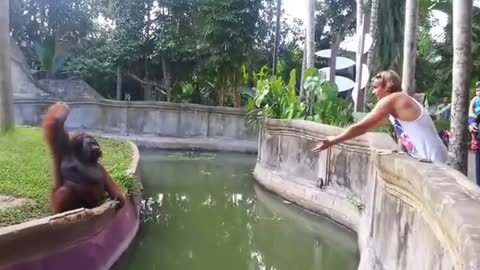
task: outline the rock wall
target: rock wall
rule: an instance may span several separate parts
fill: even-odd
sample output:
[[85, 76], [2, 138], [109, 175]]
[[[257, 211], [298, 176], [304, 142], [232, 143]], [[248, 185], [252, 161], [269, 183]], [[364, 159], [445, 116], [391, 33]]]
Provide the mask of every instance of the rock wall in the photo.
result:
[[387, 134], [369, 133], [320, 153], [310, 151], [320, 139], [342, 132], [340, 128], [318, 124], [306, 121], [291, 121], [269, 120], [262, 128], [259, 137], [258, 158], [254, 174], [257, 181], [268, 189], [305, 208], [326, 216], [348, 227], [357, 233], [361, 255], [361, 260], [358, 269], [420, 269], [480, 269], [480, 226], [478, 222], [480, 218], [480, 188], [458, 172], [445, 165], [422, 163], [404, 154], [396, 152], [397, 146]]

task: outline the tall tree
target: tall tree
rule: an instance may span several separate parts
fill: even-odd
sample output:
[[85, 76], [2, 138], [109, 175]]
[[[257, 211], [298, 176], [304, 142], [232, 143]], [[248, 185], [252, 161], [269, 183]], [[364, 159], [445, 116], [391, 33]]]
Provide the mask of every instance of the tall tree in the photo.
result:
[[358, 112], [364, 110], [364, 97], [363, 92], [361, 87], [362, 83], [361, 84], [362, 78], [362, 71], [364, 55], [363, 53], [364, 49], [365, 27], [365, 4], [364, 0], [357, 0], [357, 39], [358, 45], [357, 43], [356, 60], [356, 73], [354, 91], [353, 90], [354, 95], [353, 100], [354, 98], [354, 110]]
[[[377, 34], [378, 22], [378, 13], [380, 0], [371, 0], [370, 14], [369, 31], [370, 35], [373, 39], [372, 44], [368, 52], [367, 57], [366, 64], [369, 71], [371, 73], [373, 69], [373, 60], [375, 52], [375, 46], [376, 40], [375, 38]], [[368, 104], [370, 100], [370, 88], [368, 82], [364, 90], [364, 96], [363, 100], [364, 104], [364, 110]]]
[[122, 100], [122, 74], [120, 65], [117, 65], [117, 69], [116, 74], [117, 72], [116, 91], [116, 99], [118, 100]]
[[373, 61], [375, 46], [376, 40], [377, 39], [373, 38], [377, 36], [378, 20], [378, 15], [380, 0], [371, 0], [370, 22], [370, 25], [369, 32], [373, 39], [373, 42], [367, 56], [367, 66], [371, 72], [373, 66]]
[[375, 47], [373, 53], [373, 58], [371, 72], [376, 73], [381, 70], [389, 69], [393, 69], [398, 72], [401, 71], [403, 38], [403, 35], [399, 34], [404, 32], [403, 27], [404, 17], [403, 13], [404, 9], [405, 1], [391, 0], [380, 0], [377, 20], [377, 28], [376, 35], [372, 37], [375, 41]]
[[307, 10], [306, 33], [306, 69], [314, 67], [315, 39], [315, 0], [307, 0]]
[[100, 1], [82, 0], [10, 0], [11, 5], [10, 12], [10, 28], [12, 36], [27, 55], [26, 59], [30, 62], [31, 67], [43, 76], [48, 77], [53, 77], [59, 74], [71, 50], [95, 31], [94, 26], [93, 19], [98, 16], [98, 6]]
[[198, 14], [201, 37], [199, 45], [206, 56], [206, 64], [211, 70], [217, 74], [216, 83], [218, 91], [218, 102], [219, 106], [224, 106], [227, 97], [230, 91], [233, 101], [235, 107], [240, 107], [240, 96], [239, 85], [241, 81], [241, 66], [247, 62], [248, 54], [254, 46], [260, 9], [262, 4], [260, 0], [203, 0]]
[[281, 8], [282, 0], [277, 0], [276, 11], [276, 17], [275, 36], [274, 48], [273, 59], [273, 65], [272, 63], [273, 74], [276, 75], [277, 73], [278, 53], [279, 49], [280, 35], [281, 15]]
[[[336, 73], [336, 56], [338, 55], [340, 44], [344, 39], [346, 35], [355, 31], [356, 5], [356, 0], [326, 0], [317, 2], [317, 8], [318, 14], [316, 18], [316, 24], [317, 28], [320, 32], [317, 35], [329, 44], [331, 51], [330, 64], [329, 62], [330, 70], [330, 81], [334, 81]], [[319, 43], [323, 43], [321, 39]]]
[[466, 120], [468, 115], [468, 90], [471, 73], [472, 55], [472, 0], [458, 0], [453, 2], [453, 58], [452, 81], [452, 102], [453, 106], [451, 118], [451, 125], [452, 135], [449, 147], [449, 164], [454, 168], [465, 174], [467, 173], [468, 162], [468, 155], [466, 142], [467, 136], [467, 124]]
[[403, 91], [410, 95], [414, 95], [416, 91], [415, 82], [415, 66], [416, 62], [417, 42], [417, 28], [419, 4], [419, 0], [406, 0], [405, 25], [404, 36], [403, 57], [402, 86]]
[[9, 12], [9, 1], [0, 1], [0, 134], [13, 128], [14, 124], [13, 94], [11, 75], [10, 58]]

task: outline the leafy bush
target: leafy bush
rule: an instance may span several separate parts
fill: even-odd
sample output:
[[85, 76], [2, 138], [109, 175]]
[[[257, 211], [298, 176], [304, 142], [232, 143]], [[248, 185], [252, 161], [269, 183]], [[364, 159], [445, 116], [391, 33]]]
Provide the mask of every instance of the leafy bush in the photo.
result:
[[305, 78], [304, 87], [308, 110], [306, 119], [311, 120], [325, 124], [337, 126], [347, 126], [353, 122], [352, 109], [352, 104], [346, 100], [338, 96], [338, 91], [335, 83], [326, 80], [325, 76], [314, 68], [305, 70]]
[[249, 122], [271, 118], [282, 119], [304, 119], [318, 122], [330, 125], [345, 126], [353, 122], [352, 109], [350, 103], [344, 99], [339, 97], [336, 85], [326, 80], [324, 76], [318, 72], [315, 68], [305, 70], [304, 97], [299, 98], [295, 87], [296, 83], [296, 69], [291, 70], [288, 84], [285, 84], [281, 76], [271, 76], [270, 78], [263, 68], [260, 72], [255, 75], [256, 86], [251, 98], [247, 104], [247, 114]]
[[248, 116], [263, 119], [273, 118], [282, 119], [290, 119], [301, 118], [305, 116], [305, 104], [298, 99], [295, 88], [296, 78], [296, 72], [294, 68], [290, 73], [290, 79], [288, 84], [285, 84], [282, 78], [277, 76], [271, 76], [270, 78], [266, 78], [262, 75], [256, 78], [257, 81], [255, 93], [255, 97], [247, 103]]

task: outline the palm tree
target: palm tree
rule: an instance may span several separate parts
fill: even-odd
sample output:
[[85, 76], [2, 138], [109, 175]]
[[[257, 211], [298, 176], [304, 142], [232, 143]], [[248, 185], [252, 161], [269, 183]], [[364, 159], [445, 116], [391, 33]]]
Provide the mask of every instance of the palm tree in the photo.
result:
[[302, 62], [302, 69], [300, 87], [300, 96], [304, 97], [304, 91], [303, 87], [304, 83], [305, 75], [304, 73], [306, 69], [314, 67], [315, 39], [315, 0], [307, 0], [307, 13], [306, 22], [305, 35], [304, 52]]
[[375, 40], [377, 30], [377, 26], [379, 5], [380, 1], [378, 0], [371, 0], [370, 26], [369, 31], [370, 35], [374, 38], [373, 43], [367, 56], [367, 66], [369, 70], [373, 70], [373, 60], [375, 44]]
[[419, 0], [406, 0], [405, 24], [404, 35], [403, 60], [402, 83], [402, 87], [403, 91], [413, 96], [416, 90], [415, 87], [415, 71], [417, 43], [417, 27], [419, 4]]
[[[367, 56], [366, 64], [370, 72], [373, 71], [373, 60], [375, 52], [375, 39], [377, 32], [378, 20], [379, 0], [371, 0], [370, 22], [369, 31], [370, 34], [373, 39], [373, 42]], [[370, 93], [368, 85], [368, 83], [364, 90], [364, 98], [363, 100], [364, 104], [364, 108], [366, 108], [366, 106], [369, 102]]]
[[315, 14], [314, 16], [315, 8], [315, 0], [307, 0], [307, 12], [306, 35], [306, 69], [314, 67], [314, 62], [315, 42], [314, 44], [315, 38]]
[[9, 19], [9, 1], [0, 1], [0, 76], [0, 132], [3, 133], [13, 128], [14, 124], [13, 94], [11, 75], [10, 58], [10, 50]]
[[365, 29], [365, 5], [364, 0], [357, 0], [357, 37], [358, 45], [356, 53], [356, 66], [355, 91], [353, 91], [355, 94], [354, 100], [355, 104], [354, 108], [356, 112], [364, 110], [364, 96], [361, 87], [362, 76], [363, 56], [364, 47]]
[[467, 173], [468, 156], [467, 147], [465, 143], [467, 135], [467, 124], [466, 120], [468, 115], [468, 90], [471, 70], [472, 52], [472, 11], [473, 9], [472, 0], [460, 0], [452, 2], [453, 16], [453, 57], [452, 80], [452, 107], [451, 122], [452, 136], [450, 140], [449, 151], [449, 165], [465, 174]]
[[273, 71], [273, 75], [277, 75], [277, 69], [278, 55], [280, 36], [280, 24], [281, 12], [281, 8], [282, 0], [277, 0], [276, 9], [276, 18], [275, 37], [274, 46], [273, 65], [272, 67]]

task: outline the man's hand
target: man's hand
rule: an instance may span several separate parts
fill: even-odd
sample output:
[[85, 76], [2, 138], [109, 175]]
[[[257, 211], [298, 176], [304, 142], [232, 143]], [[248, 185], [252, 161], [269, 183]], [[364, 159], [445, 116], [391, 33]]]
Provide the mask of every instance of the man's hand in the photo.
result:
[[471, 123], [468, 127], [469, 132], [478, 132], [478, 127], [472, 124]]
[[312, 151], [317, 152], [323, 151], [324, 150], [334, 145], [334, 137], [332, 136], [327, 136], [326, 139], [318, 144], [317, 145], [316, 147], [312, 149]]

